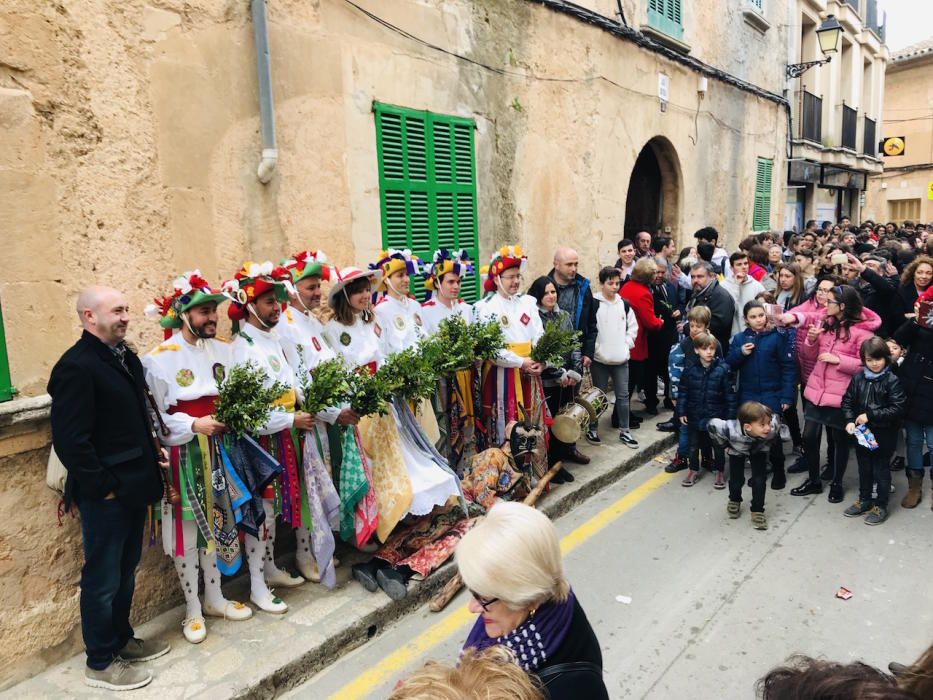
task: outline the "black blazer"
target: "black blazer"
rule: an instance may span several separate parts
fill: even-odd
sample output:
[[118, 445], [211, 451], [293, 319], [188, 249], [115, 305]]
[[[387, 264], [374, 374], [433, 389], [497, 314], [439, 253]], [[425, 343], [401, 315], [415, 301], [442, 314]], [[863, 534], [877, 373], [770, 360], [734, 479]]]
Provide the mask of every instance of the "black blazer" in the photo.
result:
[[129, 350], [124, 354], [129, 373], [109, 347], [92, 334], [85, 331], [77, 342], [67, 350], [53, 368], [47, 389], [52, 398], [51, 419], [53, 446], [68, 473], [65, 490], [65, 505], [84, 499], [101, 499], [111, 492], [127, 507], [141, 508], [160, 500], [163, 491], [155, 449], [151, 437], [151, 425], [145, 397], [145, 383], [142, 365], [137, 356]]

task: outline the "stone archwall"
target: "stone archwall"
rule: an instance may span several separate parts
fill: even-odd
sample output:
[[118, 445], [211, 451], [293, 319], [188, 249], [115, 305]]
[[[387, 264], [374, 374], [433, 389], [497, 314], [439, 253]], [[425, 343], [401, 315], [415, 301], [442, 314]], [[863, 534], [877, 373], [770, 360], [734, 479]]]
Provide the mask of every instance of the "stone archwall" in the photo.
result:
[[[670, 225], [680, 246], [702, 225], [715, 225], [733, 245], [750, 230], [756, 157], [775, 158], [774, 173], [784, 173], [785, 117], [781, 106], [712, 79], [701, 101], [693, 70], [540, 4], [515, 0], [354, 0], [359, 5], [423, 40], [417, 42], [373, 21], [345, 0], [268, 0], [279, 165], [267, 187], [256, 179], [260, 148], [255, 63], [248, 1], [236, 0], [5, 0], [0, 11], [0, 232], [6, 260], [0, 286], [13, 382], [26, 396], [42, 394], [52, 364], [79, 333], [72, 302], [81, 286], [104, 282], [127, 292], [133, 315], [129, 335], [143, 351], [158, 342], [159, 328], [142, 316], [142, 308], [181, 271], [198, 267], [212, 281], [230, 277], [244, 259], [278, 259], [307, 246], [322, 249], [339, 265], [367, 263], [382, 247], [372, 100], [474, 118], [481, 257], [505, 242], [519, 242], [531, 253], [530, 276], [545, 272], [557, 243], [575, 245], [581, 253], [582, 272], [590, 277], [616, 257], [631, 170], [642, 146], [658, 135], [669, 142], [681, 192]], [[43, 484], [48, 423], [44, 423], [25, 452], [15, 450], [0, 427], [0, 523], [0, 576], [10, 611], [0, 634], [0, 688], [80, 649], [76, 585], [81, 564], [79, 525], [68, 517], [60, 528], [55, 517], [56, 498]], [[755, 41], [755, 59], [730, 58], [749, 28], [731, 20], [713, 33], [717, 13], [704, 12], [689, 21], [693, 54], [712, 65], [736, 66], [746, 79], [779, 93], [783, 35], [777, 27]], [[144, 620], [180, 599], [170, 565], [155, 546], [143, 557], [135, 615]], [[659, 72], [670, 77], [671, 100], [662, 114], [656, 95]], [[641, 4], [625, 0], [630, 23]], [[609, 14], [614, 3], [601, 1], [588, 4]], [[774, 223], [780, 221], [781, 196], [774, 195]]]

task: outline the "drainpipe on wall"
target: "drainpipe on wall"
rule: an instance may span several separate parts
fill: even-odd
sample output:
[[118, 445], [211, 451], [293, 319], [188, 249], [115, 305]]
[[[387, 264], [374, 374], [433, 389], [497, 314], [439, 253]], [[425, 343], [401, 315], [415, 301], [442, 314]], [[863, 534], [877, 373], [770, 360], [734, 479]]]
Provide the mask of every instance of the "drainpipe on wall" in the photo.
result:
[[274, 174], [278, 159], [274, 118], [274, 109], [272, 93], [271, 68], [265, 0], [250, 0], [251, 14], [254, 31], [260, 110], [262, 149], [260, 162], [257, 171], [257, 177], [262, 184], [269, 184]]

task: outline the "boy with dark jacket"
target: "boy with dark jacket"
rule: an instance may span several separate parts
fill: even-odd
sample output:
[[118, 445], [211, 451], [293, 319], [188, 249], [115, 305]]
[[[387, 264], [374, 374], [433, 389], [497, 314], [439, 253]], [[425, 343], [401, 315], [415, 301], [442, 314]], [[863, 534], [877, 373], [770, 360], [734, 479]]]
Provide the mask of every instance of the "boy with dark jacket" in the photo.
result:
[[[680, 380], [676, 414], [681, 424], [687, 426], [689, 471], [681, 484], [686, 487], [693, 486], [700, 477], [699, 450], [711, 446], [707, 425], [711, 418], [728, 419], [735, 415], [736, 403], [732, 374], [727, 364], [716, 356], [718, 345], [716, 338], [708, 333], [701, 333], [692, 341], [700, 362], [686, 366]], [[725, 489], [723, 450], [714, 447], [714, 463], [715, 479], [714, 488]]]
[[752, 491], [751, 516], [753, 528], [764, 530], [768, 527], [764, 512], [765, 489], [767, 474], [767, 456], [774, 444], [781, 445], [782, 441], [789, 438], [788, 428], [782, 424], [780, 417], [767, 406], [759, 402], [750, 401], [740, 404], [736, 420], [711, 419], [706, 427], [714, 442], [724, 448], [729, 457], [729, 500], [726, 511], [731, 519], [739, 518], [744, 482], [744, 464], [747, 457], [752, 471], [751, 483]]
[[[907, 401], [906, 394], [899, 380], [890, 369], [891, 357], [889, 346], [881, 338], [874, 336], [864, 341], [859, 349], [864, 369], [854, 375], [842, 399], [841, 408], [846, 421], [846, 431], [852, 436], [859, 426], [866, 425], [874, 437], [876, 447], [870, 448], [858, 443], [855, 449], [859, 472], [859, 499], [843, 512], [846, 517], [856, 517], [867, 513], [864, 523], [877, 526], [886, 520], [891, 481], [890, 462], [897, 440], [897, 434]], [[877, 482], [877, 498], [872, 501], [872, 488]]]

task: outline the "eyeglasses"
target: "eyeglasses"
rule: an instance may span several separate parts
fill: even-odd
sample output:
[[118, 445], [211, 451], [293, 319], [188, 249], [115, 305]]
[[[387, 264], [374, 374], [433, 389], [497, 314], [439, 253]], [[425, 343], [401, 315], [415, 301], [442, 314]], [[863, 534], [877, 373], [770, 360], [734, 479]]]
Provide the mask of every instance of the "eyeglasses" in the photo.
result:
[[482, 597], [474, 591], [472, 589], [468, 589], [470, 594], [473, 598], [480, 606], [484, 611], [484, 612], [488, 612], [488, 607], [499, 601], [499, 598], [486, 599]]
[[833, 299], [828, 299], [826, 303], [827, 306], [832, 304], [833, 305], [839, 305], [839, 302]]

